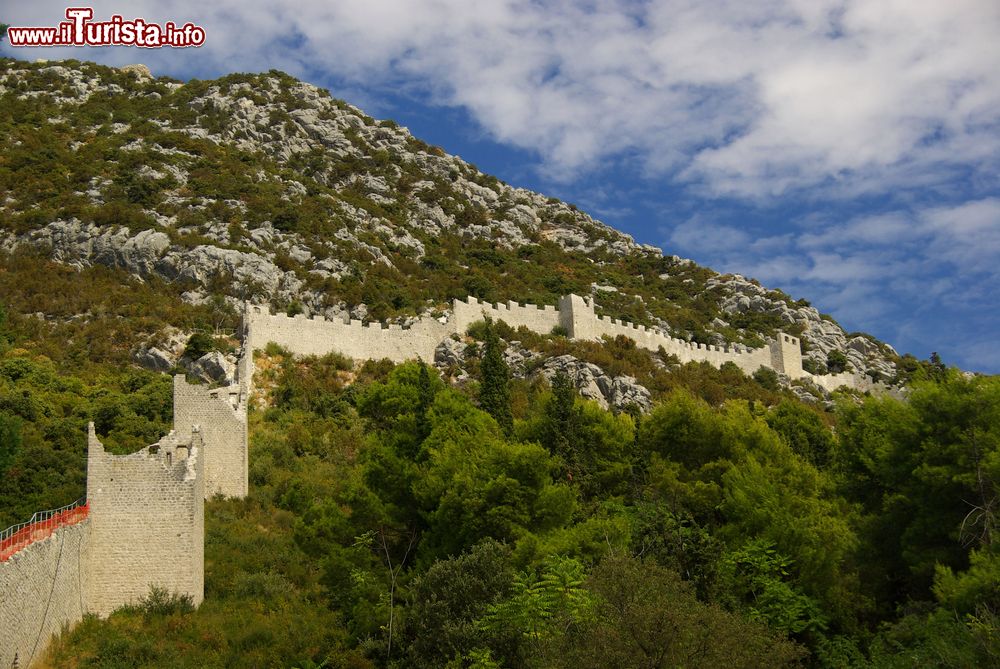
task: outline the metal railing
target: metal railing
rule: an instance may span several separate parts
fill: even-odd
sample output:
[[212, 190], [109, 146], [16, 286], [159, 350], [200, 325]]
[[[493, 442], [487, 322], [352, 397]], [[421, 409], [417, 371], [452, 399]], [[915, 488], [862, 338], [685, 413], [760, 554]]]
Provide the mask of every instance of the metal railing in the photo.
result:
[[12, 555], [28, 545], [48, 537], [57, 529], [78, 523], [85, 519], [89, 512], [89, 505], [84, 497], [74, 502], [58, 509], [36, 512], [28, 521], [14, 525], [0, 532], [0, 561], [5, 561]]

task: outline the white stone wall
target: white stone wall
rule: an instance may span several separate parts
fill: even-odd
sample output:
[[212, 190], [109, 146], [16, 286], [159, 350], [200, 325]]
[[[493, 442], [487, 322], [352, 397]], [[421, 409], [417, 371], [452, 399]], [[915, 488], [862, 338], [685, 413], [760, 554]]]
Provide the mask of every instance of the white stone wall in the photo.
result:
[[[248, 464], [247, 407], [246, 396], [249, 392], [249, 386], [243, 386], [244, 373], [252, 377], [252, 371], [242, 359], [239, 368], [240, 378], [238, 384], [230, 387], [210, 389], [205, 386], [187, 383], [183, 375], [175, 375], [174, 380], [174, 431], [181, 442], [190, 441], [193, 426], [199, 426], [202, 440], [204, 446], [202, 456], [204, 462], [205, 480], [204, 488], [206, 497], [211, 497], [217, 494], [230, 497], [243, 497], [247, 496]], [[242, 357], [249, 359], [252, 366], [252, 355]]]
[[252, 386], [254, 370], [253, 349], [246, 345], [250, 340], [245, 330], [241, 355], [237, 367], [237, 380], [240, 390], [240, 397], [239, 404], [247, 408], [250, 398], [250, 394], [252, 391]]
[[499, 303], [493, 304], [482, 302], [471, 296], [464, 300], [453, 300], [453, 315], [449, 325], [448, 333], [455, 332], [463, 332], [474, 322], [483, 320], [486, 315], [496, 321], [502, 320], [515, 329], [523, 326], [534, 332], [547, 334], [560, 324], [560, 312], [552, 305], [540, 306], [520, 304], [515, 302]]
[[813, 375], [804, 371], [803, 376], [828, 391], [833, 391], [843, 386], [865, 392], [890, 392], [891, 390], [886, 384], [879, 382], [873, 382], [869, 377], [849, 372], [827, 375]]
[[11, 667], [16, 657], [20, 668], [26, 669], [43, 655], [52, 636], [60, 632], [64, 626], [71, 626], [80, 621], [87, 610], [87, 566], [91, 561], [91, 521], [87, 519], [79, 523], [58, 529], [49, 537], [22, 549], [0, 564], [0, 666], [4, 669]]
[[274, 342], [299, 355], [322, 355], [334, 351], [355, 359], [388, 359], [398, 362], [419, 357], [431, 361], [437, 344], [453, 330], [453, 326], [425, 318], [411, 328], [404, 329], [392, 323], [386, 327], [378, 323], [363, 324], [358, 319], [347, 322], [328, 321], [319, 317], [307, 318], [303, 316], [289, 317], [282, 314], [272, 315], [264, 308], [252, 306], [247, 313], [250, 343], [244, 346], [249, 350], [264, 348], [268, 342]]
[[182, 445], [172, 433], [153, 446], [128, 456], [116, 456], [106, 452], [90, 424], [88, 440], [88, 500], [90, 505], [91, 549], [93, 557], [87, 566], [87, 609], [104, 617], [123, 605], [136, 602], [156, 585], [175, 593], [191, 595], [197, 606], [204, 597], [204, 477], [200, 435], [196, 433], [189, 449]]
[[[638, 346], [656, 352], [662, 347], [666, 353], [675, 355], [682, 363], [706, 361], [717, 367], [727, 362], [735, 363], [745, 374], [752, 374], [762, 367], [770, 368], [793, 379], [806, 378], [831, 391], [843, 385], [861, 390], [885, 390], [885, 386], [859, 375], [847, 373], [837, 375], [815, 376], [803, 370], [800, 340], [781, 332], [768, 346], [753, 349], [737, 344], [718, 346], [699, 344], [673, 338], [658, 330], [596, 315], [592, 300], [574, 295], [560, 297], [558, 307], [507, 303], [488, 304], [471, 297], [464, 300], [453, 300], [453, 315], [445, 324], [426, 317], [407, 330], [392, 325], [385, 329], [379, 324], [362, 325], [360, 321], [340, 322], [314, 317], [273, 315], [264, 307], [247, 305], [244, 320], [246, 358], [252, 358], [252, 351], [274, 342], [299, 355], [321, 355], [334, 351], [358, 360], [386, 358], [399, 362], [419, 357], [431, 361], [437, 344], [452, 333], [464, 333], [469, 325], [488, 316], [516, 328], [522, 326], [541, 334], [549, 334], [556, 325], [564, 327], [571, 338], [594, 340], [622, 335], [633, 339]], [[252, 359], [242, 365], [248, 365], [247, 379], [252, 373]]]

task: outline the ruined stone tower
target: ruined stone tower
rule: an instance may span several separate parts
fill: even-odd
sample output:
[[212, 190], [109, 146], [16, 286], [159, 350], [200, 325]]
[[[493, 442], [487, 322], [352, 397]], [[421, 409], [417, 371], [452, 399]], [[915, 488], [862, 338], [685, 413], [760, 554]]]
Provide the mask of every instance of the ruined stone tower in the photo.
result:
[[122, 456], [106, 452], [90, 423], [88, 433], [87, 499], [62, 511], [41, 513], [44, 520], [19, 526], [14, 538], [21, 537], [10, 553], [0, 554], [0, 667], [18, 666], [27, 669], [41, 658], [52, 635], [81, 620], [87, 612], [105, 616], [123, 605], [136, 603], [155, 587], [190, 597], [197, 606], [204, 598], [204, 470], [202, 437], [196, 429], [185, 439], [173, 433], [140, 451]]
[[190, 440], [193, 426], [199, 426], [204, 447], [205, 494], [208, 498], [218, 494], [229, 497], [245, 497], [247, 493], [248, 465], [247, 440], [247, 411], [246, 392], [238, 385], [214, 389], [187, 383], [183, 375], [175, 375], [173, 388], [174, 408], [174, 430], [181, 442]]
[[88, 610], [103, 616], [124, 604], [136, 602], [155, 586], [175, 593], [189, 595], [197, 606], [204, 598], [204, 465], [201, 435], [195, 430], [189, 439], [182, 440], [173, 432], [157, 443], [131, 455], [117, 456], [106, 452], [90, 423], [88, 437], [88, 501], [90, 506], [91, 560], [86, 569]]

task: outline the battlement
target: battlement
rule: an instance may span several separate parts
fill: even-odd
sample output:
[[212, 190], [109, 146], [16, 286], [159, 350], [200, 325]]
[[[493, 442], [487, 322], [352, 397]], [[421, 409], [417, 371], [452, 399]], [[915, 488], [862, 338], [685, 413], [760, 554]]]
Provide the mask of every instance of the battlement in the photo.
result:
[[406, 329], [398, 324], [369, 323], [365, 324], [358, 320], [331, 321], [321, 317], [289, 316], [282, 314], [271, 314], [269, 310], [259, 306], [248, 305], [245, 311], [245, 351], [251, 352], [273, 342], [301, 355], [321, 355], [335, 351], [356, 359], [376, 359], [387, 358], [396, 362], [418, 357], [430, 360], [438, 343], [450, 332], [448, 325], [426, 317]]
[[261, 348], [272, 341], [287, 348], [294, 353], [321, 355], [335, 351], [356, 359], [388, 358], [396, 362], [415, 358], [432, 359], [438, 342], [451, 334], [464, 333], [471, 324], [486, 317], [504, 321], [513, 328], [524, 327], [541, 334], [547, 334], [557, 327], [563, 328], [571, 338], [593, 340], [621, 335], [634, 340], [639, 347], [676, 356], [682, 363], [704, 361], [716, 366], [731, 362], [750, 375], [762, 367], [772, 369], [793, 379], [810, 378], [825, 388], [835, 383], [864, 390], [877, 387], [858, 375], [814, 376], [803, 370], [800, 338], [781, 332], [767, 346], [756, 349], [733, 343], [721, 346], [701, 344], [672, 337], [662, 330], [596, 314], [593, 300], [572, 294], [561, 297], [557, 306], [507, 302], [487, 303], [472, 296], [453, 300], [451, 317], [443, 322], [424, 317], [408, 328], [376, 323], [362, 324], [359, 320], [330, 321], [322, 318], [273, 314], [265, 307], [247, 304], [245, 312], [246, 351]]

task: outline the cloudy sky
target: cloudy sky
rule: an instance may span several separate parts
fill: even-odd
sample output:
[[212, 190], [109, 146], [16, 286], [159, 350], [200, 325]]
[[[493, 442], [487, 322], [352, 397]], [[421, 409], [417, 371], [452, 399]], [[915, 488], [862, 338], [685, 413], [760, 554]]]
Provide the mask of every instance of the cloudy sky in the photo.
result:
[[[539, 0], [220, 0], [210, 1], [93, 2], [98, 20], [116, 13], [157, 22], [195, 22], [207, 30], [207, 43], [199, 49], [0, 49], [0, 53], [25, 58], [75, 57], [113, 64], [145, 62], [157, 73], [185, 79], [276, 68], [325, 87], [377, 117], [388, 117], [507, 181], [569, 200], [640, 240], [723, 271], [738, 272], [807, 299], [851, 330], [867, 331], [922, 358], [937, 350], [949, 364], [1000, 374], [1000, 3], [995, 0], [681, 0], [560, 2]], [[67, 5], [43, 0], [0, 9], [0, 23], [55, 26]]]

